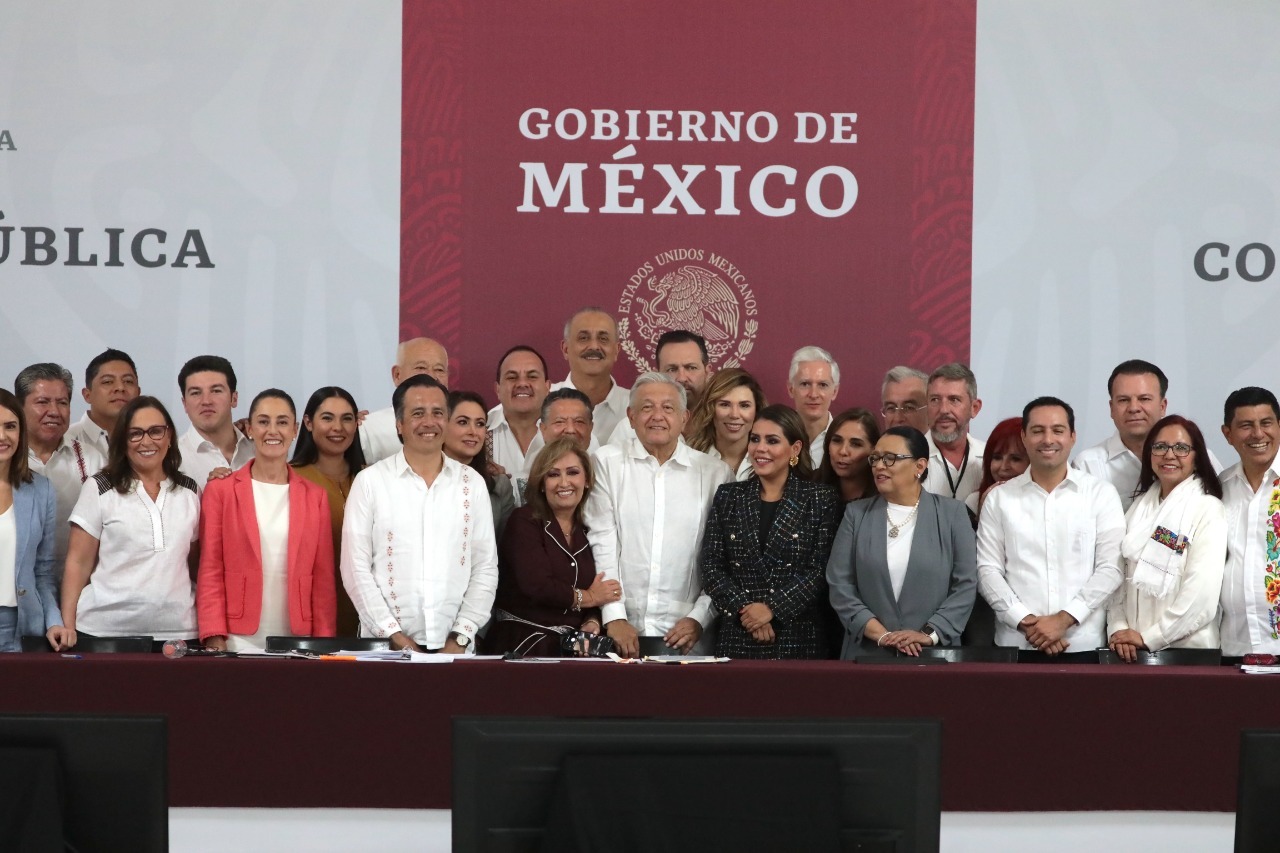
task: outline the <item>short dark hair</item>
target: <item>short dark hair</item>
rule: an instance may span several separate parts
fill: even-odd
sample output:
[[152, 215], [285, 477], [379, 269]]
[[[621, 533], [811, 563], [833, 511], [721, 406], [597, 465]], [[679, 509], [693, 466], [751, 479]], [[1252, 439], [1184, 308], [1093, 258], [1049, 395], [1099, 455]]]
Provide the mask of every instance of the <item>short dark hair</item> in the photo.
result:
[[285, 401], [296, 419], [296, 406], [291, 396], [286, 392], [277, 388], [270, 388], [262, 391], [255, 396], [252, 401], [249, 410], [250, 417], [259, 404], [259, 403], [266, 399], [279, 399]]
[[136, 364], [128, 354], [118, 349], [108, 348], [90, 361], [86, 369], [85, 378], [85, 388], [89, 387], [104, 364], [114, 361], [121, 361], [127, 363], [136, 377], [137, 371]]
[[1157, 366], [1151, 362], [1139, 359], [1131, 359], [1118, 364], [1111, 373], [1107, 385], [1109, 398], [1111, 396], [1115, 379], [1120, 375], [1133, 376], [1151, 374], [1157, 377], [1162, 399], [1167, 397], [1168, 379], [1165, 373]]
[[237, 379], [231, 364], [226, 358], [214, 355], [201, 355], [189, 359], [182, 367], [178, 376], [178, 382], [181, 394], [185, 396], [187, 379], [192, 375], [199, 372], [214, 372], [223, 374], [226, 379], [229, 391], [233, 393], [237, 392]]
[[62, 381], [67, 387], [69, 397], [73, 389], [72, 377], [69, 370], [55, 363], [37, 363], [28, 366], [20, 371], [17, 375], [14, 382], [14, 391], [20, 405], [25, 405], [25, 401], [32, 391], [36, 382], [41, 381]]
[[589, 398], [583, 392], [571, 387], [566, 387], [550, 392], [544, 400], [541, 408], [540, 419], [546, 421], [551, 405], [558, 401], [570, 400], [582, 403], [586, 408], [590, 417], [594, 417], [594, 409]]
[[440, 381], [428, 374], [415, 374], [402, 381], [393, 392], [392, 403], [395, 419], [397, 423], [403, 420], [404, 406], [404, 399], [409, 389], [418, 387], [439, 389], [447, 404], [449, 391]]
[[1229, 394], [1224, 405], [1224, 426], [1230, 427], [1237, 408], [1265, 405], [1270, 407], [1277, 418], [1280, 419], [1280, 403], [1272, 392], [1267, 389], [1255, 386], [1248, 386], [1235, 390]]
[[880, 435], [880, 439], [892, 436], [902, 438], [906, 443], [911, 456], [916, 460], [926, 459], [926, 466], [919, 479], [922, 484], [928, 475], [928, 467], [927, 462], [930, 457], [929, 445], [923, 433], [914, 427], [907, 425], [899, 425], [886, 430]]
[[513, 354], [520, 352], [529, 352], [537, 357], [543, 370], [544, 378], [548, 378], [549, 374], [547, 363], [541, 353], [533, 347], [525, 344], [519, 344], [510, 348], [500, 357], [495, 370], [495, 382], [500, 382], [502, 374], [502, 366], [506, 359]]
[[1041, 396], [1030, 401], [1023, 409], [1021, 421], [1023, 433], [1027, 430], [1030, 414], [1034, 409], [1044, 407], [1059, 407], [1065, 410], [1070, 431], [1075, 433], [1075, 417], [1073, 408], [1067, 403], [1059, 398], [1051, 396]]
[[655, 361], [659, 360], [662, 348], [670, 344], [685, 343], [693, 343], [698, 346], [704, 367], [709, 363], [709, 354], [704, 337], [690, 331], [677, 329], [665, 332], [657, 339], [654, 352]]

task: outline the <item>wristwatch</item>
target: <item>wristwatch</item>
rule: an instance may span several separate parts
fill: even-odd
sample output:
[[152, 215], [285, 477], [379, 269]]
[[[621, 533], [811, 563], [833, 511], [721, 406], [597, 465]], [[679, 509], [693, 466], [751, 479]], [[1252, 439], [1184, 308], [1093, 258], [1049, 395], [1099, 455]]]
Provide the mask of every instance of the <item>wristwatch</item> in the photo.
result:
[[930, 639], [931, 645], [936, 646], [940, 645], [940, 638], [935, 629], [930, 625], [926, 624], [922, 632], [926, 634]]
[[469, 645], [471, 641], [471, 638], [459, 632], [452, 632], [448, 637], [465, 650]]

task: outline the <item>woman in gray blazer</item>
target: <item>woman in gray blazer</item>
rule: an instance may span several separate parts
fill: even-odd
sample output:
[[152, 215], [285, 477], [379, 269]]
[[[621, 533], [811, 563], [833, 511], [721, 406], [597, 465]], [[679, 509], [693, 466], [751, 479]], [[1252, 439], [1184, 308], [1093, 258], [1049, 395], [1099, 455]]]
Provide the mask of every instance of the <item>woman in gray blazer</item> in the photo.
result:
[[874, 646], [889, 647], [916, 656], [923, 646], [957, 644], [974, 604], [977, 585], [975, 536], [963, 503], [923, 491], [922, 485], [929, 460], [929, 446], [920, 431], [906, 426], [890, 428], [880, 437], [869, 460], [878, 496], [849, 503], [835, 539], [826, 571], [831, 603], [846, 633], [841, 658], [853, 659]]
[[54, 563], [55, 526], [55, 501], [52, 486], [46, 478], [29, 470], [26, 428], [21, 405], [9, 391], [0, 388], [0, 577], [3, 581], [0, 591], [0, 652], [20, 651], [22, 636], [43, 636], [51, 626], [62, 624], [55, 592]]

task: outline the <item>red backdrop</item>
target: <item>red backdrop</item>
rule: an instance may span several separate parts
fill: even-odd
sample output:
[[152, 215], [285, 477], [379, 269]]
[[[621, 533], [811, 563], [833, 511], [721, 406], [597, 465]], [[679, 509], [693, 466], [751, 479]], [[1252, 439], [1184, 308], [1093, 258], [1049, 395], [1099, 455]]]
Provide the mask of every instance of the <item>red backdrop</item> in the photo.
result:
[[[740, 363], [759, 377], [772, 399], [782, 399], [788, 357], [797, 347], [813, 343], [833, 351], [844, 374], [838, 407], [876, 403], [884, 369], [904, 362], [926, 369], [969, 354], [975, 0], [781, 2], [777, 0], [485, 2], [407, 0], [404, 4], [401, 337], [429, 334], [445, 342], [453, 362], [453, 384], [492, 396], [495, 361], [512, 343], [531, 343], [547, 356], [553, 381], [568, 374], [558, 348], [564, 319], [578, 307], [598, 304], [625, 321], [624, 347], [614, 376], [628, 385], [663, 328], [696, 326], [715, 343], [717, 364]], [[681, 110], [704, 116], [703, 134], [714, 136], [714, 111], [744, 113], [739, 140], [681, 139]], [[592, 110], [613, 110], [625, 137], [629, 110], [638, 111], [640, 139], [592, 139]], [[581, 182], [581, 213], [571, 210], [570, 180], [557, 205], [530, 175], [543, 170], [552, 187], [567, 164]], [[798, 142], [798, 112], [821, 114], [828, 125], [821, 141]], [[749, 139], [746, 119], [757, 112], [775, 117], [777, 133], [763, 142]], [[643, 213], [608, 212], [609, 169], [634, 191], [617, 193], [614, 207], [643, 203]], [[669, 142], [647, 122], [649, 110], [671, 110]], [[832, 142], [834, 113], [857, 113], [842, 126], [857, 142]], [[543, 108], [552, 127], [538, 140], [537, 113], [521, 133], [523, 113]], [[557, 135], [555, 116], [576, 108], [589, 122], [579, 139], [577, 113], [568, 113]], [[759, 209], [790, 201], [795, 212], [771, 217]], [[790, 186], [766, 167], [795, 170]], [[752, 203], [752, 180], [762, 181], [761, 200]], [[766, 118], [757, 117], [758, 137], [768, 137]], [[805, 119], [805, 138], [814, 137], [815, 119]], [[816, 199], [805, 191], [816, 172]]]

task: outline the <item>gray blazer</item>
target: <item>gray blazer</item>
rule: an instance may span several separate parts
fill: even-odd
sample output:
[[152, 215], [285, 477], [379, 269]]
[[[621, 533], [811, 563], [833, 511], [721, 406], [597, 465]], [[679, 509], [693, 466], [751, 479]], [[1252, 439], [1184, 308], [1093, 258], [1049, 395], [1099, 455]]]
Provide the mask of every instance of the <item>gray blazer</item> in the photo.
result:
[[866, 624], [874, 617], [890, 630], [919, 630], [928, 623], [937, 631], [942, 645], [957, 645], [973, 607], [977, 589], [976, 540], [965, 506], [958, 501], [922, 491], [905, 579], [899, 599], [895, 600], [887, 566], [887, 519], [885, 498], [878, 496], [849, 503], [836, 536], [826, 570], [832, 606], [846, 632], [841, 658], [850, 659], [858, 657]]

